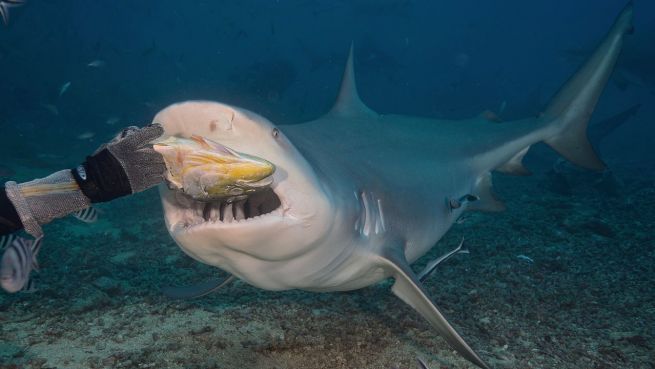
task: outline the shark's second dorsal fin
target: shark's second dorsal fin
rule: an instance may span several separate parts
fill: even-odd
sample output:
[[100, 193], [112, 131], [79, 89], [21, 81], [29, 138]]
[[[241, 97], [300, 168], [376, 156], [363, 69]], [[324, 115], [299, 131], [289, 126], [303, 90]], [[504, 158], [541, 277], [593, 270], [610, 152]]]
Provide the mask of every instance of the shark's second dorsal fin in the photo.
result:
[[351, 43], [351, 45], [348, 58], [344, 72], [341, 85], [337, 99], [334, 105], [328, 114], [331, 115], [350, 116], [373, 115], [377, 115], [376, 113], [365, 105], [360, 98], [357, 89], [354, 71], [354, 44]]

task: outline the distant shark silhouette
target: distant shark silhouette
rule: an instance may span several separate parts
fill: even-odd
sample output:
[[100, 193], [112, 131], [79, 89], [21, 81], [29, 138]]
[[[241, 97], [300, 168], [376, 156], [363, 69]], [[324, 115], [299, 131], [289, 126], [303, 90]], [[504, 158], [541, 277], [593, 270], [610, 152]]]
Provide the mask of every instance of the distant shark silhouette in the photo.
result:
[[[479, 117], [461, 121], [448, 121], [397, 115], [381, 115], [368, 108], [359, 98], [355, 84], [352, 47], [336, 104], [327, 114], [313, 121], [295, 125], [277, 126], [257, 114], [225, 104], [197, 101], [175, 104], [158, 113], [153, 120], [163, 124], [166, 134], [187, 137], [196, 134], [217, 141], [238, 151], [265, 158], [277, 165], [271, 190], [244, 198], [212, 202], [199, 202], [162, 186], [161, 193], [167, 228], [180, 247], [198, 261], [221, 268], [251, 285], [270, 290], [346, 291], [366, 287], [390, 277], [396, 279], [392, 291], [424, 317], [447, 342], [464, 357], [481, 368], [490, 368], [455, 330], [427, 294], [410, 264], [427, 253], [466, 210], [498, 211], [505, 207], [492, 193], [491, 170], [522, 175], [527, 172], [521, 162], [531, 145], [543, 141], [568, 160], [582, 167], [598, 171], [605, 169], [586, 137], [588, 121], [615, 64], [626, 34], [631, 32], [632, 6], [627, 5], [604, 39], [586, 63], [561, 89], [539, 117], [498, 124]], [[209, 282], [187, 295], [206, 293], [216, 287]]]

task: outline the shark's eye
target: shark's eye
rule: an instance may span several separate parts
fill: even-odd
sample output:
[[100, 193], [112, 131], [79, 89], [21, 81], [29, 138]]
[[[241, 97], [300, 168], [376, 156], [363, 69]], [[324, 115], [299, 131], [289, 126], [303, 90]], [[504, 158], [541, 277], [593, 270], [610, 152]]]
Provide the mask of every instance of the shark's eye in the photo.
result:
[[272, 136], [275, 138], [278, 138], [279, 134], [279, 130], [277, 128], [273, 128], [272, 132]]

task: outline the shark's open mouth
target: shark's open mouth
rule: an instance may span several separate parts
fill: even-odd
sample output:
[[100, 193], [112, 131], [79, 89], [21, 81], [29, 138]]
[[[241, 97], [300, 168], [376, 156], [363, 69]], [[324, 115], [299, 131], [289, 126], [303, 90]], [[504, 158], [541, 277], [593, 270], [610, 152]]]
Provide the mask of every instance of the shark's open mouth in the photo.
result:
[[236, 222], [251, 221], [263, 216], [269, 215], [281, 208], [281, 201], [277, 194], [269, 187], [260, 191], [250, 194], [245, 197], [224, 199], [207, 202], [201, 201], [197, 201], [181, 192], [177, 192], [174, 197], [178, 208], [185, 210], [184, 225], [186, 227], [197, 225], [201, 223], [231, 223]]

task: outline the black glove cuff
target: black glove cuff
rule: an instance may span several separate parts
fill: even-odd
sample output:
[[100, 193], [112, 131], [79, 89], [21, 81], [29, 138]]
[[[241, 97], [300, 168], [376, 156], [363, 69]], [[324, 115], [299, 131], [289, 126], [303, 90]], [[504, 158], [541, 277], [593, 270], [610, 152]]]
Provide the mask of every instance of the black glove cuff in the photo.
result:
[[10, 234], [23, 228], [23, 226], [19, 216], [14, 206], [7, 196], [4, 187], [0, 191], [0, 235]]
[[126, 172], [120, 163], [106, 147], [92, 156], [87, 157], [85, 162], [71, 171], [73, 175], [84, 195], [90, 199], [91, 203], [105, 202], [113, 199], [131, 194], [132, 190]]

